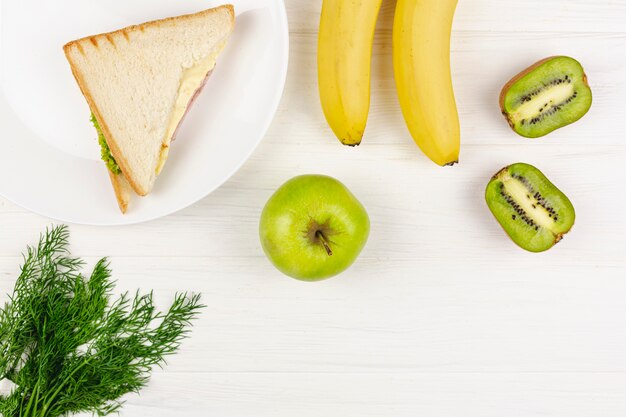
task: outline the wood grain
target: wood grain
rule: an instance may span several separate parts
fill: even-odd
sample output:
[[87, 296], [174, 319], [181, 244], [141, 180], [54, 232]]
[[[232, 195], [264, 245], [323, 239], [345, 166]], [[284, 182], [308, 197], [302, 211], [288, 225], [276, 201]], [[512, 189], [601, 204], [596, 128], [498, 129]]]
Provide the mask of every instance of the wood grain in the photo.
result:
[[[563, 33], [596, 33], [600, 32], [625, 33], [623, 18], [626, 14], [626, 3], [621, 0], [579, 0], [566, 2], [559, 0], [528, 0], [521, 2], [503, 2], [499, 0], [460, 0], [455, 18], [455, 31], [484, 31], [513, 33], [548, 32], [553, 30]], [[291, 31], [299, 33], [316, 33], [319, 20], [321, 0], [286, 0], [286, 4], [290, 20]], [[383, 0], [380, 17], [380, 28], [390, 30], [396, 0]]]
[[[155, 389], [139, 398], [130, 398], [126, 408], [126, 415], [148, 415], [158, 417], [177, 415], [288, 417], [350, 416], [378, 417], [382, 416], [411, 417], [417, 415], [451, 417], [462, 415], [500, 417], [504, 414], [510, 417], [592, 415], [618, 415], [611, 412], [626, 408], [626, 403], [623, 393], [626, 386], [623, 378], [614, 374], [442, 374], [432, 373], [405, 375], [373, 373], [357, 374], [174, 374], [160, 375], [152, 381]], [[198, 383], [175, 396], [163, 396], [158, 393], [171, 392], [171, 386], [183, 383], [192, 377]], [[587, 384], [583, 381], [594, 381], [596, 385]]]
[[[398, 108], [391, 64], [391, 28], [393, 0], [384, 3], [374, 46], [372, 107], [364, 144], [356, 149], [341, 147], [328, 130], [319, 105], [315, 69], [316, 35], [321, 0], [286, 0], [292, 33], [289, 76], [281, 107], [266, 139], [245, 166], [227, 184], [197, 204], [174, 215], [142, 225], [113, 228], [71, 226], [73, 251], [93, 263], [102, 255], [111, 256], [119, 290], [153, 289], [162, 306], [180, 289], [202, 292], [208, 307], [181, 352], [164, 371], [157, 371], [148, 390], [130, 398], [121, 416], [355, 416], [511, 416], [623, 417], [626, 413], [626, 225], [624, 187], [626, 183], [626, 145], [622, 128], [626, 59], [626, 1], [525, 1], [477, 0], [460, 2], [453, 37], [453, 69], [464, 139], [460, 166], [444, 169], [434, 166], [421, 154], [408, 135]], [[306, 173], [324, 173], [341, 179], [365, 204], [373, 221], [370, 242], [356, 265], [340, 278], [312, 285], [282, 277], [263, 256], [257, 237], [259, 212], [273, 191], [291, 176]], [[499, 113], [497, 99], [500, 88], [513, 74], [541, 57], [564, 53], [578, 58], [587, 70], [595, 96], [592, 110], [582, 121], [541, 140], [525, 140], [512, 133]], [[520, 160], [536, 165], [571, 198], [577, 210], [577, 223], [565, 240], [548, 253], [535, 255], [519, 250], [505, 235], [486, 208], [483, 195], [488, 178], [502, 166]], [[0, 295], [12, 289], [24, 247], [52, 222], [0, 199]]]

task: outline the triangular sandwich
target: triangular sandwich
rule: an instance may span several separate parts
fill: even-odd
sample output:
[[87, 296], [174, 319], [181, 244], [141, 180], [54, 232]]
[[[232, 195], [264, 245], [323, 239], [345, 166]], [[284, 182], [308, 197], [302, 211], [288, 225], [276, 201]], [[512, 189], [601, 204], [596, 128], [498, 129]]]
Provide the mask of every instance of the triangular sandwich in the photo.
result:
[[65, 44], [64, 50], [78, 84], [90, 107], [94, 124], [98, 130], [103, 159], [106, 163], [121, 211], [126, 212], [132, 191], [143, 197], [150, 192], [167, 158], [170, 145], [182, 120], [215, 66], [217, 59], [234, 27], [234, 9], [230, 4], [197, 13], [150, 22], [121, 29], [114, 32], [87, 37]]

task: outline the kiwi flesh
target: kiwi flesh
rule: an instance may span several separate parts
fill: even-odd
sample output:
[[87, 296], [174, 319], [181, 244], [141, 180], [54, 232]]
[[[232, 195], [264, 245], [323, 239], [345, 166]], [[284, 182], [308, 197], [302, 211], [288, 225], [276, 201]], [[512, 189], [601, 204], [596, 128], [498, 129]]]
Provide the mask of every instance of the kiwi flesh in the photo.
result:
[[487, 187], [485, 196], [488, 207], [502, 227], [514, 242], [523, 249], [533, 252], [542, 252], [548, 250], [561, 240], [564, 235], [572, 229], [575, 219], [575, 210], [570, 200], [536, 168], [524, 163], [517, 163], [506, 167], [493, 176]]
[[592, 93], [584, 70], [580, 63], [572, 58], [564, 56], [548, 57], [538, 62], [516, 76], [504, 86], [500, 96], [500, 107], [509, 124], [514, 131], [524, 137], [533, 138], [544, 136], [555, 130], [575, 122], [585, 115], [591, 107], [592, 101]]

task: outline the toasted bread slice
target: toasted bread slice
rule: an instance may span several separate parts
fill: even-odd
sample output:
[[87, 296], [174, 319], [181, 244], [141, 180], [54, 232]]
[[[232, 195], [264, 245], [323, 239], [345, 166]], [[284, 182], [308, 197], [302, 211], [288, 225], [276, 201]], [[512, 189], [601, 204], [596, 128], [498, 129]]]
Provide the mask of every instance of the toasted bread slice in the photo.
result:
[[64, 50], [78, 84], [101, 128], [112, 155], [119, 166], [127, 183], [113, 174], [111, 178], [121, 210], [126, 210], [129, 197], [129, 187], [142, 197], [150, 192], [167, 156], [171, 141], [190, 104], [210, 73], [234, 26], [234, 10], [230, 4], [197, 13], [150, 22], [125, 28], [114, 32], [87, 37], [65, 44]]
[[111, 182], [113, 186], [116, 198], [121, 212], [124, 214], [127, 212], [129, 203], [133, 192], [132, 188], [122, 173], [116, 174], [108, 170]]

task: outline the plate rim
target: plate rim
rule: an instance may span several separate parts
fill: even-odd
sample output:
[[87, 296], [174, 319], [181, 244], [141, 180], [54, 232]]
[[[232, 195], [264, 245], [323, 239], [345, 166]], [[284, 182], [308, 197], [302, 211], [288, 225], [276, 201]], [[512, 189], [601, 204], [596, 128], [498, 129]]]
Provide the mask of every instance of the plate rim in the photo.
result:
[[[78, 220], [58, 214], [50, 214], [39, 208], [30, 207], [29, 204], [21, 203], [0, 188], [0, 196], [14, 204], [28, 211], [43, 217], [69, 224], [102, 227], [111, 227], [141, 224], [167, 217], [192, 206], [206, 198], [227, 183], [249, 160], [267, 134], [274, 120], [285, 90], [289, 64], [290, 48], [290, 37], [288, 17], [284, 0], [275, 0], [282, 34], [282, 50], [279, 77], [281, 86], [277, 88], [273, 98], [269, 115], [264, 124], [260, 127], [258, 136], [241, 161], [232, 168], [217, 185], [200, 193], [196, 196], [192, 196], [180, 205], [161, 213], [152, 214], [137, 218], [130, 218], [122, 215], [115, 221], [98, 221]], [[0, 36], [0, 54], [2, 50], [2, 36]], [[2, 19], [2, 7], [0, 3], [0, 19]], [[0, 82], [2, 76], [0, 67]]]

